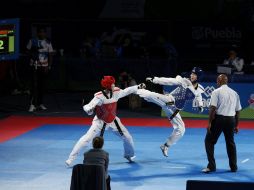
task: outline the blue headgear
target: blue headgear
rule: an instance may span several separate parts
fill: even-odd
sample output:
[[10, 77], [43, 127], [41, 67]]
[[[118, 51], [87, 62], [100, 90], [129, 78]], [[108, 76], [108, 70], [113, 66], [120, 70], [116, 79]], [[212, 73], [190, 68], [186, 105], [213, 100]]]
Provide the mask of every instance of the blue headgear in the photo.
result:
[[194, 67], [191, 72], [192, 73], [196, 74], [197, 76], [197, 81], [198, 81], [202, 78], [203, 72], [203, 70], [202, 69], [198, 67]]

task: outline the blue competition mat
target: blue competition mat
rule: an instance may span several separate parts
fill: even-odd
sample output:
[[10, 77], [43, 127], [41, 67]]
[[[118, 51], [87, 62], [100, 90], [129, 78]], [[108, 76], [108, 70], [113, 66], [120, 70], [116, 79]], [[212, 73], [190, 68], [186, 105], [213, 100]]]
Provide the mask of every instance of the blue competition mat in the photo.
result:
[[[235, 137], [237, 148], [239, 172], [234, 173], [228, 172], [229, 168], [225, 144], [223, 135], [222, 134], [215, 148], [215, 156], [217, 164], [217, 173], [205, 174], [201, 173], [201, 169], [207, 165], [204, 143], [206, 129], [191, 128], [187, 128], [184, 136], [180, 141], [169, 149], [169, 158], [163, 157], [159, 147], [172, 132], [172, 128], [144, 127], [138, 127], [126, 126], [132, 135], [135, 143], [136, 159], [136, 163], [129, 163], [123, 157], [123, 148], [122, 141], [108, 130], [105, 134], [105, 144], [104, 149], [109, 152], [110, 156], [109, 173], [111, 176], [111, 186], [112, 190], [150, 190], [161, 189], [186, 190], [186, 180], [202, 180], [250, 182], [254, 182], [254, 161], [253, 142], [254, 130], [241, 130], [239, 134]], [[71, 172], [72, 168], [66, 168], [64, 163], [77, 140], [88, 130], [88, 126], [70, 125], [44, 125], [23, 135], [0, 144], [0, 190], [66, 190], [70, 188]], [[75, 163], [82, 163], [82, 153], [87, 149], [83, 149]]]

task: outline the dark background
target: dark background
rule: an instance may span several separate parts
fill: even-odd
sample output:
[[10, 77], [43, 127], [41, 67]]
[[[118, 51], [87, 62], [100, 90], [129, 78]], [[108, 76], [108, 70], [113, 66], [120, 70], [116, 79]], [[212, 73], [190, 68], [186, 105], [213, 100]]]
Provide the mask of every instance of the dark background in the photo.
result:
[[[100, 89], [99, 82], [103, 75], [114, 75], [117, 80], [121, 71], [128, 71], [137, 82], [143, 82], [146, 76], [163, 76], [170, 77], [187, 72], [194, 66], [200, 66], [205, 72], [204, 81], [215, 81], [216, 71], [216, 65], [222, 63], [228, 52], [233, 46], [238, 52], [240, 57], [244, 58], [245, 62], [244, 70], [246, 75], [240, 77], [243, 82], [252, 82], [253, 68], [248, 66], [253, 61], [254, 27], [254, 0], [200, 0], [190, 1], [180, 0], [176, 1], [154, 0], [139, 1], [135, 0], [114, 1], [121, 4], [117, 7], [112, 4], [109, 8], [107, 14], [101, 15], [109, 0], [98, 0], [88, 1], [74, 0], [70, 1], [50, 0], [9, 0], [1, 2], [0, 19], [15, 18], [20, 18], [20, 58], [14, 61], [0, 62], [1, 69], [0, 88], [2, 97], [12, 94], [13, 89], [18, 87], [22, 92], [29, 87], [28, 60], [25, 50], [26, 44], [33, 34], [36, 27], [43, 25], [47, 27], [49, 36], [55, 51], [54, 60], [48, 83], [48, 92], [87, 92], [92, 93]], [[140, 39], [136, 41], [132, 40], [133, 46], [119, 58], [113, 53], [117, 43], [109, 44], [104, 44], [99, 57], [81, 54], [82, 44], [87, 38], [100, 39], [103, 33], [110, 35], [114, 32], [114, 28], [121, 29], [127, 29], [132, 32], [141, 35]], [[176, 54], [168, 54], [165, 44], [171, 44], [176, 50]], [[60, 56], [60, 49], [64, 49], [64, 55]]]
[[[47, 25], [51, 28], [51, 39], [55, 49], [63, 48], [67, 50], [66, 53], [77, 54], [80, 45], [80, 41], [87, 35], [99, 36], [104, 32], [108, 32], [112, 31], [113, 27], [122, 28], [128, 28], [134, 31], [146, 32], [148, 37], [147, 44], [155, 40], [157, 35], [161, 34], [173, 43], [178, 51], [180, 60], [188, 65], [202, 64], [198, 62], [205, 62], [209, 63], [209, 69], [213, 68], [210, 64], [219, 63], [231, 46], [236, 45], [239, 49], [240, 54], [245, 57], [247, 65], [252, 59], [253, 34], [254, 24], [253, 20], [254, 8], [254, 2], [251, 0], [210, 0], [206, 1], [200, 0], [191, 1], [179, 0], [178, 1], [148, 0], [144, 1], [143, 12], [142, 16], [131, 16], [131, 8], [139, 2], [138, 0], [120, 1], [130, 3], [126, 5], [123, 2], [120, 8], [124, 7], [128, 11], [130, 15], [115, 17], [100, 16], [108, 0], [98, 0], [88, 1], [74, 0], [70, 1], [50, 0], [10, 0], [2, 2], [1, 18], [21, 18], [21, 50], [24, 49], [26, 43], [31, 36], [31, 26], [43, 23]], [[224, 36], [211, 38], [211, 36], [198, 40], [193, 39], [192, 33], [195, 27], [205, 27], [226, 32], [241, 31], [241, 37], [237, 38]], [[112, 5], [112, 12], [116, 11]]]

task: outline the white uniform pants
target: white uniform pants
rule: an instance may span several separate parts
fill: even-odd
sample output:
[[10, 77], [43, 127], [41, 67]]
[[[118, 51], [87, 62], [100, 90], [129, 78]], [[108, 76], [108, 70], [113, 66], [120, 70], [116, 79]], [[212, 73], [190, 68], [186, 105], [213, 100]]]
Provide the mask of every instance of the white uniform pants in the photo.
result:
[[[138, 94], [146, 100], [146, 101], [154, 103], [160, 106], [163, 110], [169, 119], [174, 112], [174, 108], [175, 107], [166, 105], [166, 103], [173, 102], [176, 100], [174, 98], [171, 94], [165, 95], [157, 93], [142, 89], [143, 90], [138, 90], [137, 94]], [[177, 115], [171, 120], [170, 121], [174, 129], [170, 136], [168, 138], [166, 142], [167, 145], [170, 146], [174, 144], [184, 135], [185, 131], [185, 125], [179, 113], [177, 113]]]
[[[170, 146], [174, 144], [184, 135], [185, 131], [185, 125], [179, 113], [177, 113], [177, 115], [171, 120], [170, 121], [173, 127], [174, 128], [172, 133], [171, 134], [168, 138], [166, 142], [167, 145]], [[170, 107], [165, 105], [166, 106], [162, 106], [163, 111], [165, 112], [168, 118], [174, 113]]]
[[[77, 156], [80, 150], [85, 147], [92, 141], [94, 137], [99, 136], [101, 131], [103, 127], [104, 122], [95, 116], [94, 118], [91, 126], [85, 135], [82, 136], [75, 145], [69, 156], [69, 159], [71, 162], [76, 159]], [[124, 125], [123, 125], [118, 117], [114, 118], [116, 119], [123, 133], [121, 136], [114, 122], [107, 124], [106, 125], [106, 129], [107, 129], [111, 130], [114, 134], [118, 136], [123, 140], [124, 152], [124, 156], [130, 156], [130, 157], [134, 156], [134, 144], [132, 136], [130, 134]]]

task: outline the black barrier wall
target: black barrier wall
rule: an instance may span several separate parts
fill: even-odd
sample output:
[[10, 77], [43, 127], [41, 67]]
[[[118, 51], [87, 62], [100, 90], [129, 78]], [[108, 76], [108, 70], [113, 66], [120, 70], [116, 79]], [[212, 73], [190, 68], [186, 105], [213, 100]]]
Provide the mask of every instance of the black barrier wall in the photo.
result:
[[254, 188], [254, 183], [246, 182], [238, 182], [220, 181], [210, 181], [192, 180], [188, 180], [186, 186], [186, 190], [253, 190]]

